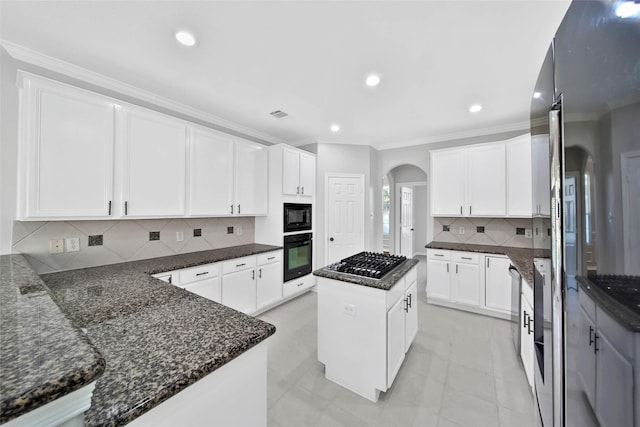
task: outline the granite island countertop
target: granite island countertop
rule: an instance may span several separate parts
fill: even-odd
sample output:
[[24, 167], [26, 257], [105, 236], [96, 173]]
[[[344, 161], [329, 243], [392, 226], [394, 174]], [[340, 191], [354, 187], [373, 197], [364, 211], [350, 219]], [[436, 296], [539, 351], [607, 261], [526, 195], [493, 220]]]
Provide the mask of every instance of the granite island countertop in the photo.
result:
[[538, 250], [534, 250], [530, 248], [522, 248], [502, 246], [485, 245], [454, 243], [433, 241], [424, 246], [428, 249], [437, 249], [461, 251], [503, 255], [509, 257], [513, 265], [528, 284], [533, 287], [534, 274], [533, 269], [534, 258], [550, 258], [550, 251]]
[[102, 355], [80, 330], [65, 315], [53, 300], [49, 290], [22, 255], [2, 255], [0, 259], [0, 425], [83, 387], [98, 379], [105, 369], [105, 360]]
[[277, 246], [251, 244], [233, 247], [41, 275], [42, 279], [50, 289], [55, 300], [69, 318], [80, 327], [106, 360], [106, 368], [94, 391], [91, 408], [84, 414], [87, 426], [115, 426], [125, 424], [227, 363], [275, 333], [275, 326], [153, 278], [150, 274], [186, 268], [281, 249]]
[[407, 259], [401, 264], [389, 272], [380, 279], [376, 279], [330, 270], [324, 267], [313, 272], [315, 276], [327, 278], [341, 281], [364, 286], [371, 287], [387, 291], [391, 289], [402, 277], [408, 273], [411, 268], [418, 264], [419, 261], [415, 259]]
[[[612, 317], [627, 329], [633, 332], [640, 332], [640, 314], [626, 306], [595, 283], [599, 276], [591, 277], [576, 276], [576, 281], [578, 282], [580, 291], [584, 292], [589, 296]], [[627, 287], [626, 291], [623, 295], [636, 302], [640, 293], [640, 280], [635, 276], [635, 284], [631, 285], [628, 283], [623, 286]]]

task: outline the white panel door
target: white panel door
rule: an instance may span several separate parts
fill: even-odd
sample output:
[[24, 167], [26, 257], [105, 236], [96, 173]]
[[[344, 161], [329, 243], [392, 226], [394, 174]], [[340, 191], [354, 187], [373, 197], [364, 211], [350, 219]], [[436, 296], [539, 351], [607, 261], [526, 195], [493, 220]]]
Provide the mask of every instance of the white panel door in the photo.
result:
[[417, 285], [417, 281], [414, 281], [409, 287], [405, 293], [405, 297], [407, 300], [405, 311], [405, 352], [408, 351], [418, 331], [418, 304]]
[[426, 292], [428, 297], [447, 301], [451, 300], [451, 282], [450, 265], [449, 261], [427, 260], [427, 281]]
[[238, 141], [236, 144], [236, 152], [235, 197], [236, 201], [235, 206], [235, 213], [241, 215], [266, 215], [268, 210], [268, 153], [264, 145], [252, 143], [245, 141]]
[[222, 277], [222, 304], [247, 314], [252, 313], [256, 311], [256, 269], [249, 269], [227, 274]]
[[326, 215], [328, 227], [327, 232], [326, 252], [325, 256], [326, 260], [325, 265], [335, 262], [364, 250], [364, 221], [363, 200], [362, 181], [360, 177], [328, 176], [328, 203], [326, 209]]
[[314, 156], [301, 153], [299, 155], [299, 173], [300, 195], [312, 197], [315, 192], [315, 182], [316, 160]]
[[551, 194], [550, 177], [550, 163], [549, 138], [549, 134], [533, 135], [531, 139], [532, 149], [532, 163], [541, 169], [532, 172], [532, 184], [533, 200], [537, 203], [532, 207], [533, 215], [547, 217], [550, 215]]
[[209, 131], [199, 128], [191, 130], [190, 146], [189, 183], [189, 214], [195, 216], [227, 215], [231, 214], [231, 207], [234, 202], [233, 197], [234, 162], [234, 142], [230, 137], [214, 131]]
[[479, 266], [476, 264], [472, 264], [456, 263], [453, 279], [453, 298], [454, 302], [470, 305], [475, 307], [479, 307], [481, 302], [479, 271]]
[[401, 297], [392, 307], [387, 314], [387, 388], [391, 386], [405, 358], [405, 347], [404, 343], [405, 333], [405, 300]]
[[508, 141], [506, 146], [507, 162], [507, 216], [530, 217], [532, 210], [532, 193], [531, 142], [530, 135], [528, 134]]
[[283, 268], [281, 262], [271, 263], [272, 264], [261, 265], [257, 267], [257, 309], [260, 309], [276, 302], [282, 298], [283, 290]]
[[506, 149], [504, 143], [494, 143], [470, 148], [468, 152], [468, 210], [464, 213], [470, 216], [506, 216]]
[[28, 171], [27, 181], [28, 189], [25, 217], [30, 218], [79, 218], [83, 217], [108, 218], [112, 212], [111, 206], [113, 199], [113, 164], [115, 107], [111, 102], [99, 96], [65, 86], [45, 85], [41, 88], [26, 80], [27, 94], [25, 100], [28, 106], [26, 119], [28, 151], [27, 155]]
[[464, 195], [464, 185], [466, 173], [465, 169], [466, 149], [457, 149], [455, 150], [433, 151], [430, 153], [431, 159], [431, 212], [432, 216], [459, 216], [463, 215]]
[[176, 216], [183, 216], [186, 212], [186, 127], [185, 123], [162, 114], [140, 109], [127, 108], [123, 109], [124, 127], [124, 162], [123, 215], [131, 217]]
[[297, 195], [300, 191], [299, 175], [300, 165], [300, 156], [298, 152], [294, 150], [283, 148], [283, 194], [292, 195]]
[[509, 273], [510, 260], [506, 258], [487, 256], [485, 268], [485, 307], [500, 310], [506, 312], [510, 312], [511, 308], [511, 277]]
[[413, 189], [410, 187], [401, 187], [400, 225], [401, 231], [401, 254], [409, 258], [413, 258], [413, 233], [414, 229], [413, 214]]
[[214, 277], [212, 278], [203, 280], [185, 285], [183, 288], [188, 291], [206, 298], [219, 303], [221, 302], [221, 292], [220, 277]]

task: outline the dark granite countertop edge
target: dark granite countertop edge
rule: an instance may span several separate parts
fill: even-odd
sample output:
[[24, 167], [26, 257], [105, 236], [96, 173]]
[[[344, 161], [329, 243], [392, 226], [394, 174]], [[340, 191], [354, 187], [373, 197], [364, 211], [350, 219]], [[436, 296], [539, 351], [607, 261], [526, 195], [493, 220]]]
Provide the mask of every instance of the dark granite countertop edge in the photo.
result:
[[365, 277], [338, 272], [329, 270], [325, 267], [318, 269], [313, 272], [315, 276], [338, 280], [349, 283], [373, 288], [383, 290], [389, 290], [412, 268], [420, 261], [413, 259], [407, 259], [397, 267], [389, 272], [383, 278], [378, 280]]
[[576, 280], [579, 285], [581, 290], [585, 292], [611, 316], [627, 329], [633, 332], [640, 332], [640, 317], [635, 313], [598, 288], [598, 287], [591, 283], [588, 277], [576, 276]]

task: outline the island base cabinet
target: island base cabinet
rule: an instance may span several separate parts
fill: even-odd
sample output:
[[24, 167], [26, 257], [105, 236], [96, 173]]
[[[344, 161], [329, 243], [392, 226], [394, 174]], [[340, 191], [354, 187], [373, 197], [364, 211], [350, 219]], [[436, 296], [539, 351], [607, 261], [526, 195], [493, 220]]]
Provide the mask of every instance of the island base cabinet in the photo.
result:
[[178, 393], [131, 422], [127, 426], [136, 427], [194, 426], [267, 427], [267, 352], [269, 340], [265, 340], [231, 361]]
[[405, 300], [401, 297], [389, 311], [387, 315], [387, 377], [387, 384], [392, 384], [405, 358], [404, 344], [405, 322]]
[[596, 368], [596, 400], [595, 405], [597, 417], [602, 427], [634, 426], [633, 407], [633, 367], [613, 346], [605, 336], [597, 334], [594, 345], [597, 351]]

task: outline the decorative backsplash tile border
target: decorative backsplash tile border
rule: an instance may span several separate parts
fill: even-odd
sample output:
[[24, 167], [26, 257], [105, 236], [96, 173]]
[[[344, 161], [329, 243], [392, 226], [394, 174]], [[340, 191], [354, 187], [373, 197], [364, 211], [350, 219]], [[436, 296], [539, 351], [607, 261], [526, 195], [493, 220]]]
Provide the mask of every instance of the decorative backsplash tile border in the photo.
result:
[[[25, 254], [34, 269], [38, 274], [144, 259], [253, 243], [255, 238], [255, 221], [253, 217], [239, 218], [202, 218], [98, 221], [13, 222], [13, 252]], [[80, 251], [51, 254], [49, 248], [49, 240], [54, 239], [63, 239], [77, 236], [80, 240]], [[228, 229], [234, 230], [233, 234], [228, 234]]]
[[434, 219], [434, 241], [502, 246], [530, 248], [533, 246], [532, 235], [527, 236], [526, 230], [532, 231], [532, 220], [524, 218], [523, 219], [511, 218], [448, 218], [438, 217]]

